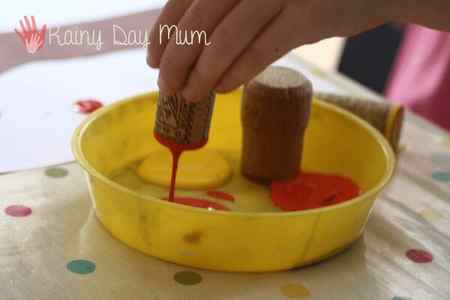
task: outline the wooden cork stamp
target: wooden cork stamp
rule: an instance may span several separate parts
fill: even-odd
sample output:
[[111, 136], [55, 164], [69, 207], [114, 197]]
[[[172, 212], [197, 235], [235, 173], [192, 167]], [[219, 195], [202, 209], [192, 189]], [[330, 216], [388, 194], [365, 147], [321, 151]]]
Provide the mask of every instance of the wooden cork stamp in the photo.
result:
[[399, 149], [399, 142], [403, 125], [404, 113], [404, 108], [399, 105], [387, 102], [378, 102], [371, 100], [354, 97], [323, 93], [315, 93], [315, 98], [338, 106], [355, 114], [365, 120], [378, 130], [382, 134], [383, 134], [390, 144], [395, 152], [398, 153]]
[[165, 96], [159, 95], [155, 121], [154, 133], [158, 140], [162, 139], [180, 145], [199, 146], [207, 142], [215, 99], [215, 94], [211, 92], [208, 96], [198, 102], [192, 103], [188, 103], [180, 95], [170, 96]]
[[207, 143], [215, 98], [215, 94], [211, 92], [208, 96], [195, 103], [188, 103], [180, 95], [170, 96], [164, 96], [159, 93], [155, 120], [154, 135], [159, 142], [170, 150], [172, 157], [172, 169], [168, 201], [175, 201], [175, 185], [179, 159], [183, 151], [197, 149], [202, 147]]
[[245, 85], [242, 99], [241, 116], [243, 135], [241, 170], [243, 175], [250, 179], [263, 183], [295, 177], [300, 169], [304, 134], [309, 118], [312, 94], [312, 85], [310, 81], [297, 71], [285, 67], [271, 66]]

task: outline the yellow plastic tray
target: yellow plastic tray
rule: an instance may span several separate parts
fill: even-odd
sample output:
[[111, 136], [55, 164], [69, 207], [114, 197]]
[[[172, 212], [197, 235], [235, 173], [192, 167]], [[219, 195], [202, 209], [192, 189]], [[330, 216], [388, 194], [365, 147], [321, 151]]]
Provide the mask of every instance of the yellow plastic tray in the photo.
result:
[[[97, 217], [114, 236], [130, 246], [150, 255], [172, 262], [200, 268], [225, 271], [248, 271], [257, 272], [289, 269], [319, 261], [344, 249], [361, 236], [377, 195], [390, 179], [394, 168], [394, 155], [385, 138], [367, 123], [355, 116], [334, 106], [315, 100], [313, 104], [310, 123], [306, 133], [302, 168], [308, 170], [315, 170], [349, 176], [357, 182], [364, 192], [357, 198], [335, 206], [299, 212], [233, 212], [211, 211], [171, 203], [131, 190], [109, 179], [112, 172], [143, 157], [159, 146], [152, 136], [157, 92], [132, 97], [103, 108], [93, 113], [76, 131], [73, 138], [73, 150], [77, 160], [86, 171], [90, 190]], [[240, 111], [241, 89], [228, 94], [217, 96], [208, 146], [221, 149], [240, 149], [241, 140]]]

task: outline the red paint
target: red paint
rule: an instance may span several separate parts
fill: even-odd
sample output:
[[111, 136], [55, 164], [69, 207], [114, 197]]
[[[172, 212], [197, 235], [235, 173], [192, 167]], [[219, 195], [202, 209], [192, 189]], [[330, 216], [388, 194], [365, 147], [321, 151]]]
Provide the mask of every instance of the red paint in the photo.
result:
[[214, 190], [209, 190], [208, 192], [207, 190], [207, 195], [211, 197], [215, 198], [232, 202], [236, 201], [235, 200], [234, 196], [228, 193], [222, 191]]
[[329, 175], [317, 173], [300, 173], [296, 178], [283, 181], [273, 181], [271, 187], [271, 196], [274, 204], [283, 210], [288, 211], [292, 211], [312, 209], [337, 204], [351, 199], [359, 195], [360, 189], [352, 180], [346, 177], [335, 175]]
[[32, 209], [28, 207], [20, 205], [12, 205], [7, 207], [4, 210], [6, 214], [7, 214], [14, 217], [25, 217], [31, 214], [32, 213]]
[[[164, 138], [154, 132], [154, 136], [157, 141], [164, 146], [168, 148], [171, 153], [172, 157], [172, 166], [171, 181], [169, 195], [168, 200], [179, 204], [208, 209], [211, 208], [217, 210], [228, 211], [228, 208], [220, 204], [209, 201], [204, 199], [200, 199], [191, 197], [175, 197], [176, 176], [177, 172], [179, 159], [183, 151], [194, 150], [203, 147], [207, 142], [206, 140], [198, 143], [192, 144], [179, 144]], [[223, 193], [227, 195], [229, 194]]]
[[103, 105], [100, 101], [93, 99], [89, 99], [85, 100], [81, 100], [76, 102], [75, 105], [77, 106], [78, 112], [88, 114], [93, 112], [103, 106]]
[[159, 135], [154, 131], [154, 136], [157, 141], [161, 144], [169, 149], [171, 153], [172, 157], [172, 168], [171, 181], [169, 195], [169, 201], [174, 201], [174, 195], [175, 189], [176, 177], [178, 166], [178, 162], [181, 155], [183, 151], [192, 150], [200, 148], [204, 146], [207, 142], [207, 140], [198, 143], [188, 144], [179, 144], [164, 138]]
[[430, 252], [423, 250], [415, 249], [411, 249], [406, 252], [406, 256], [412, 261], [416, 263], [428, 263], [433, 261], [433, 256]]
[[200, 208], [204, 208], [206, 209], [211, 208], [217, 210], [227, 211], [229, 210], [226, 206], [216, 203], [203, 199], [188, 197], [175, 197], [174, 200], [175, 203], [191, 206]]

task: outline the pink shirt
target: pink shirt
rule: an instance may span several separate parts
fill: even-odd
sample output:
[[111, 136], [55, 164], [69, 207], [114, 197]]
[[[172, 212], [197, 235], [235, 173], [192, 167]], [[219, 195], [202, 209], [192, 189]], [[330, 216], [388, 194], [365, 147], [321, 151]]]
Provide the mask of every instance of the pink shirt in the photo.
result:
[[404, 39], [400, 48], [386, 92], [386, 96], [396, 102], [404, 105], [424, 117], [450, 131], [450, 33], [442, 32], [415, 25], [409, 25], [406, 30]]

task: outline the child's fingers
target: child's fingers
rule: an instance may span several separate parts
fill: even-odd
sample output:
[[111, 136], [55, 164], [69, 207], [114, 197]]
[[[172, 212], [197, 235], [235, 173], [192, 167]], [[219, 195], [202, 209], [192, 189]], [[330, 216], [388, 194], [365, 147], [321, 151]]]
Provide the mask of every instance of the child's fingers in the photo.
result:
[[19, 21], [19, 22], [21, 29], [23, 33], [26, 33], [27, 31], [25, 28], [24, 24], [22, 20]]
[[47, 30], [47, 26], [48, 25], [44, 24], [39, 34], [41, 43], [39, 49], [40, 49], [44, 46], [45, 40], [45, 35]]
[[[294, 26], [285, 20], [290, 20], [288, 16], [289, 8], [283, 10], [281, 14], [269, 24], [262, 34], [255, 40], [233, 64], [229, 70], [225, 74], [218, 85], [214, 89], [219, 92], [227, 92], [236, 88], [249, 80], [258, 74], [267, 66], [288, 52], [294, 47], [291, 36]], [[302, 33], [296, 33], [298, 36]]]
[[[180, 41], [172, 37], [163, 52], [160, 64], [160, 70], [159, 87], [163, 94], [172, 94], [179, 91], [184, 85], [191, 69], [204, 47], [209, 35], [225, 16], [231, 11], [238, 0], [223, 0], [219, 1], [205, 0], [194, 1], [178, 24], [178, 30]], [[191, 44], [184, 44], [187, 40]]]
[[[190, 73], [185, 87], [183, 90], [183, 98], [194, 101], [200, 99], [213, 89], [222, 76], [239, 55], [257, 36], [262, 30], [280, 11], [282, 7], [281, 1], [273, 0], [269, 1], [265, 0], [252, 0], [248, 1], [241, 1], [224, 19], [215, 29], [210, 41], [211, 45], [204, 48], [195, 66]], [[255, 7], [259, 9], [255, 14]]]
[[27, 16], [24, 17], [25, 21], [28, 31], [32, 31], [34, 30], [31, 26], [31, 24]]
[[47, 30], [47, 25], [45, 24], [44, 23], [43, 27], [42, 27], [40, 32], [41, 38], [44, 38]]
[[177, 25], [179, 21], [183, 16], [193, 1], [194, 0], [170, 0], [165, 6], [162, 11], [157, 20], [153, 26], [149, 35], [149, 44], [147, 50], [147, 61], [148, 65], [154, 68], [160, 67], [159, 66], [162, 54], [169, 40], [166, 34], [160, 36], [160, 30], [165, 24], [169, 27], [173, 25]]
[[36, 23], [35, 18], [34, 16], [31, 16], [31, 20], [32, 24], [31, 24], [34, 31], [35, 29], [36, 31], [37, 27]]
[[15, 30], [16, 34], [18, 34], [21, 38], [24, 42], [25, 41], [25, 37], [23, 33], [20, 31], [16, 29]]

